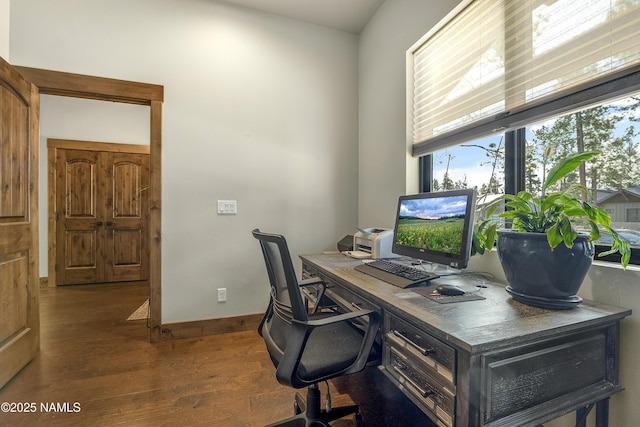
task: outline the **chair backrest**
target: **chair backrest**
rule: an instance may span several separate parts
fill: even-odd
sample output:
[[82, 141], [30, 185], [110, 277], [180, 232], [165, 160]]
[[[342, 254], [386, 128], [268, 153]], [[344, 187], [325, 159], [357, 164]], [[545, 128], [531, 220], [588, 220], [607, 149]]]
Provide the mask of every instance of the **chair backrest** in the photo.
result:
[[285, 316], [289, 316], [289, 321], [293, 318], [300, 321], [308, 321], [306, 306], [303, 301], [295, 271], [288, 248], [285, 237], [281, 235], [264, 233], [257, 229], [252, 232], [255, 238], [259, 240], [263, 254], [271, 287], [271, 295], [276, 313]]
[[304, 304], [286, 241], [283, 235], [264, 233], [256, 229], [251, 232], [255, 238], [259, 240], [264, 258], [271, 289], [269, 305], [261, 322], [258, 331], [265, 341], [270, 356], [275, 366], [279, 365], [286, 349], [290, 334], [292, 318], [303, 322], [308, 321], [307, 310]]

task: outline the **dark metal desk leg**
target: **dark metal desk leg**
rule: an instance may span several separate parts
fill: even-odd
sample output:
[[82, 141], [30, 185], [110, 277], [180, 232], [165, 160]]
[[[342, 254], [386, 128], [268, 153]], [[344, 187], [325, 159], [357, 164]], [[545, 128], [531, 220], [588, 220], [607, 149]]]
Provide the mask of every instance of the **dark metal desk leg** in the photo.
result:
[[577, 410], [576, 411], [576, 427], [586, 427], [586, 417], [589, 411], [589, 407], [585, 407]]
[[608, 397], [597, 402], [596, 407], [596, 427], [608, 427], [609, 413], [609, 399]]
[[577, 409], [576, 412], [576, 427], [586, 427], [586, 420], [589, 414], [593, 408], [594, 404], [589, 404], [588, 406], [581, 408]]

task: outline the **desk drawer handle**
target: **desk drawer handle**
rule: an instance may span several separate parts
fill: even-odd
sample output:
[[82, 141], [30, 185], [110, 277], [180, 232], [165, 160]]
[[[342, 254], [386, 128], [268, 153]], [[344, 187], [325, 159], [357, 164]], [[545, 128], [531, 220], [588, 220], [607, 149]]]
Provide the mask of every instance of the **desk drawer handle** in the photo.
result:
[[407, 375], [403, 372], [403, 368], [399, 368], [398, 366], [393, 366], [394, 370], [403, 378], [414, 388], [416, 389], [423, 398], [426, 398], [436, 393], [433, 391], [426, 391]]
[[419, 351], [422, 355], [427, 356], [432, 353], [435, 353], [435, 350], [432, 348], [425, 348], [412, 341], [412, 340], [407, 337], [407, 333], [405, 331], [401, 331], [393, 330], [393, 334], [397, 337], [401, 339], [412, 346]]

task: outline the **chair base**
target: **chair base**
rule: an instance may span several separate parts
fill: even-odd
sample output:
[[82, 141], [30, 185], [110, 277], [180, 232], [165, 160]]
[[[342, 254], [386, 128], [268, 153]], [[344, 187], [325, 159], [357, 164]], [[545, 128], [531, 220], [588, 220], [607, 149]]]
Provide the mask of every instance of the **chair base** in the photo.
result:
[[321, 395], [316, 383], [308, 387], [306, 400], [300, 393], [296, 393], [294, 407], [296, 415], [287, 419], [271, 424], [265, 427], [330, 427], [329, 422], [339, 419], [354, 413], [354, 426], [359, 427], [364, 425], [357, 405], [332, 408], [328, 411], [321, 409]]

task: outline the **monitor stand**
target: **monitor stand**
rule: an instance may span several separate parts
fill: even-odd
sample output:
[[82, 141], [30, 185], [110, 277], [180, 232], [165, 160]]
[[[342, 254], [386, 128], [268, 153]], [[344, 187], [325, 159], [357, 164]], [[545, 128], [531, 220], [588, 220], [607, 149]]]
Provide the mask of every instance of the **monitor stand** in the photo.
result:
[[450, 266], [421, 260], [417, 259], [411, 259], [411, 266], [420, 268], [424, 268], [425, 271], [436, 274], [440, 276], [444, 276], [462, 274], [464, 270], [454, 268]]

